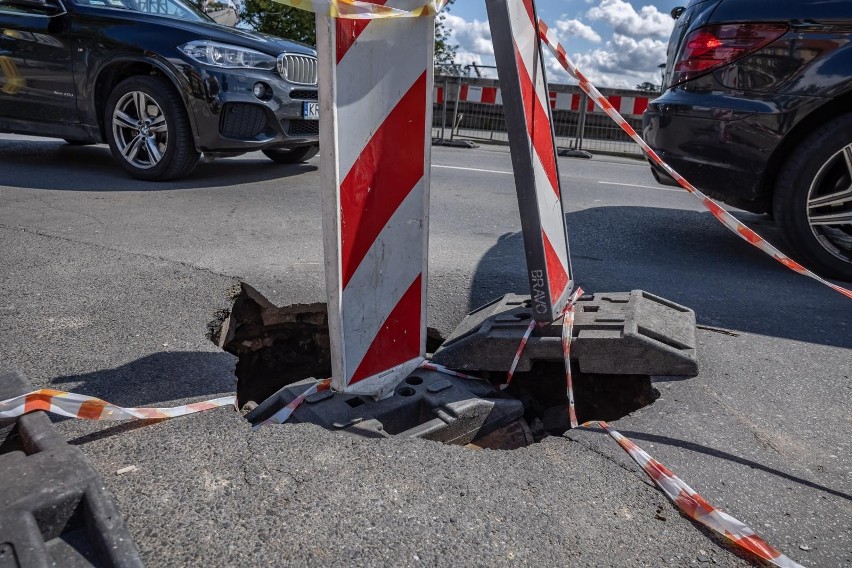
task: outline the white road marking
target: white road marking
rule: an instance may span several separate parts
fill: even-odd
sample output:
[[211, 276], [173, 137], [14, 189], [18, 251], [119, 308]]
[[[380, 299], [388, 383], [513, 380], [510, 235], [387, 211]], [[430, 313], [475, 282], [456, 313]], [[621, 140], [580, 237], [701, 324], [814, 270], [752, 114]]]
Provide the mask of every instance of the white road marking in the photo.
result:
[[614, 182], [602, 181], [598, 181], [599, 184], [620, 186], [625, 187], [629, 187], [649, 189], [655, 190], [675, 192], [680, 192], [684, 194], [685, 190], [671, 187], [657, 186], [652, 186], [632, 184]]
[[623, 162], [619, 161], [615, 161], [603, 159], [596, 159], [594, 163], [604, 163], [608, 165], [612, 165], [632, 167], [637, 167], [645, 169], [649, 168], [648, 164], [644, 162], [636, 163]]
[[478, 172], [500, 174], [509, 175], [513, 175], [512, 171], [493, 170], [464, 167], [453, 166], [432, 164], [432, 168], [438, 168], [460, 170]]
[[[673, 192], [685, 193], [685, 190], [671, 187], [659, 186], [652, 186], [614, 182], [596, 180], [599, 184], [655, 190]], [[475, 172], [488, 173], [506, 175], [513, 175], [513, 171], [495, 170], [455, 166], [432, 164], [432, 168], [437, 168]], [[559, 176], [565, 180], [582, 181], [596, 181], [586, 178], [579, 178], [568, 175]]]

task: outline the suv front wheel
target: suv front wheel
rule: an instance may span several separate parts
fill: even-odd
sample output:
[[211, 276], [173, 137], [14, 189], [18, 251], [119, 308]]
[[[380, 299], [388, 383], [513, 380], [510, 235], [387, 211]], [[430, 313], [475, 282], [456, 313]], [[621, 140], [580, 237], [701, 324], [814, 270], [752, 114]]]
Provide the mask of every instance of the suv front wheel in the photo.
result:
[[792, 252], [806, 265], [813, 268], [822, 275], [852, 281], [852, 114], [845, 114], [819, 127], [795, 149], [779, 174], [773, 199], [774, 216]]
[[191, 128], [183, 102], [170, 81], [161, 76], [135, 76], [124, 80], [115, 87], [107, 102], [105, 116], [106, 136], [113, 155], [126, 172], [135, 178], [148, 181], [164, 181], [179, 178], [189, 174], [198, 162], [200, 155], [195, 148]]

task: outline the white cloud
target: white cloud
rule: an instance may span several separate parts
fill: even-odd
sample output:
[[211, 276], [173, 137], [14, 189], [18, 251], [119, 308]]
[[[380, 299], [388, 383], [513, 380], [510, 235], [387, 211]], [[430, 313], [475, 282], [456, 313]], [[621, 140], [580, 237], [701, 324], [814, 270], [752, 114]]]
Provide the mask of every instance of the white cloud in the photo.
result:
[[[472, 63], [480, 65], [494, 65], [494, 53], [489, 24], [485, 21], [476, 20], [468, 21], [461, 17], [448, 13], [444, 21], [448, 33], [449, 44], [457, 46], [456, 55], [454, 62], [461, 65], [468, 65]], [[487, 69], [479, 71], [485, 77], [496, 78], [496, 71]]]
[[[612, 26], [611, 36], [604, 44], [601, 36], [602, 28], [597, 30], [577, 19], [564, 18], [554, 23], [560, 39], [567, 48], [573, 39], [581, 39], [603, 45], [587, 51], [573, 54], [572, 58], [593, 83], [601, 87], [633, 88], [636, 84], [646, 81], [660, 83], [658, 65], [665, 61], [667, 40], [662, 37], [664, 28], [662, 23], [655, 24], [663, 15], [669, 19], [665, 22], [665, 36], [671, 31], [672, 19], [666, 14], [662, 14], [652, 7], [647, 6], [637, 12], [627, 3], [621, 0], [600, 0], [599, 5], [589, 11], [600, 10], [610, 18], [602, 24]], [[469, 21], [453, 14], [447, 14], [445, 24], [448, 30], [450, 43], [458, 45], [456, 63], [464, 65], [472, 63], [494, 65], [494, 54], [488, 22], [477, 20]], [[545, 48], [545, 55], [549, 81], [553, 83], [575, 83]], [[619, 9], [622, 13], [620, 20], [613, 16]], [[490, 71], [485, 70], [485, 76], [497, 76]], [[631, 33], [621, 33], [621, 29], [627, 29]]]
[[[614, 34], [612, 40], [606, 42], [604, 47], [572, 54], [571, 58], [592, 83], [599, 87], [632, 89], [638, 84], [646, 81], [657, 84], [660, 80], [658, 65], [665, 60], [666, 42], [649, 38], [639, 40], [618, 34]], [[546, 49], [545, 61], [550, 82], [577, 84]]]
[[598, 43], [602, 41], [601, 36], [593, 29], [579, 20], [575, 19], [561, 19], [556, 21], [555, 26], [567, 39], [573, 37], [587, 40], [594, 43]]
[[586, 15], [592, 20], [604, 22], [612, 27], [615, 33], [634, 38], [653, 36], [667, 39], [673, 30], [674, 21], [669, 14], [661, 12], [654, 6], [648, 5], [643, 7], [637, 12], [630, 3], [623, 0], [601, 0], [600, 4], [590, 9]]
[[490, 28], [488, 22], [477, 20], [470, 22], [461, 17], [448, 13], [444, 22], [449, 32], [451, 44], [458, 44], [460, 53], [487, 55], [493, 56], [493, 45], [491, 39]]
[[589, 78], [592, 82], [599, 81], [605, 86], [628, 88], [632, 88], [638, 83], [649, 81], [653, 83], [660, 83], [658, 65], [665, 61], [666, 49], [666, 42], [650, 38], [637, 39], [614, 33], [612, 40], [606, 43], [606, 47], [575, 55], [575, 63]]
[[619, 34], [614, 34], [612, 40], [606, 43], [606, 49], [597, 49], [578, 55], [576, 63], [581, 67], [590, 66], [603, 72], [618, 73], [642, 77], [656, 70], [658, 65], [665, 61], [666, 49], [666, 42], [649, 38], [643, 38], [639, 40]]

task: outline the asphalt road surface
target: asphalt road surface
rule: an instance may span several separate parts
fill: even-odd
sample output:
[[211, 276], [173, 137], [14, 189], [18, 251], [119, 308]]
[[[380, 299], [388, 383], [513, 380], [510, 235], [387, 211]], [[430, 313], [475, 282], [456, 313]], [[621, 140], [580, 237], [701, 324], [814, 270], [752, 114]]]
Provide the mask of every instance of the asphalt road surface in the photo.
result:
[[[236, 412], [224, 409], [166, 422], [111, 424], [60, 421], [61, 432], [82, 450], [103, 475], [144, 558], [149, 566], [309, 565], [415, 566], [579, 565], [598, 566], [737, 566], [751, 563], [678, 513], [612, 441], [597, 431], [578, 431], [517, 451], [476, 451], [417, 440], [361, 441], [303, 425], [266, 428], [254, 434]], [[106, 146], [72, 147], [58, 141], [0, 135], [0, 366], [17, 366], [35, 385], [92, 394], [125, 406], [180, 404], [234, 391], [233, 359], [205, 340], [206, 325], [237, 280], [246, 280], [278, 304], [324, 300], [318, 162], [282, 167], [257, 154], [200, 165], [189, 179], [157, 185], [127, 179], [112, 161]], [[593, 160], [560, 159], [575, 273], [583, 288], [592, 292], [644, 289], [697, 310], [699, 329], [700, 376], [689, 380], [657, 379], [662, 398], [614, 424], [720, 508], [739, 518], [792, 558], [808, 566], [852, 566], [852, 302], [784, 268], [729, 233], [683, 191], [658, 186], [642, 162], [597, 155]], [[507, 292], [527, 293], [518, 213], [508, 152], [500, 146], [473, 150], [437, 148], [433, 151], [429, 294], [429, 323], [448, 334], [470, 309]], [[773, 242], [778, 240], [768, 217], [737, 214]]]

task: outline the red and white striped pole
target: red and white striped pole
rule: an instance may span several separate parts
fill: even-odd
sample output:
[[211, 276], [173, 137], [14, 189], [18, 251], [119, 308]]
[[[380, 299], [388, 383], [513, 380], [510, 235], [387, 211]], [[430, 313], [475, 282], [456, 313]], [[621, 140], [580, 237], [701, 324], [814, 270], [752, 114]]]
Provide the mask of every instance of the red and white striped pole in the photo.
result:
[[[369, 19], [338, 19], [317, 13], [317, 22], [320, 98], [320, 139], [324, 245], [334, 390], [383, 397], [422, 362], [425, 354], [428, 214], [433, 78], [434, 16]], [[423, 0], [374, 0], [370, 3], [407, 11], [423, 8]]]
[[566, 232], [548, 90], [533, 0], [486, 0], [508, 130], [526, 253], [528, 273], [531, 289], [532, 311], [536, 321], [550, 322], [560, 317], [573, 287], [569, 250]]

